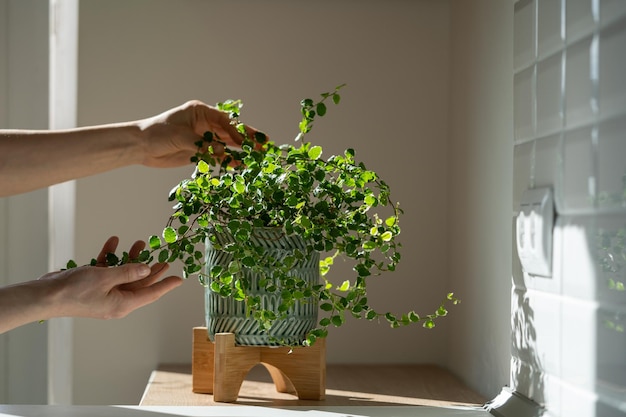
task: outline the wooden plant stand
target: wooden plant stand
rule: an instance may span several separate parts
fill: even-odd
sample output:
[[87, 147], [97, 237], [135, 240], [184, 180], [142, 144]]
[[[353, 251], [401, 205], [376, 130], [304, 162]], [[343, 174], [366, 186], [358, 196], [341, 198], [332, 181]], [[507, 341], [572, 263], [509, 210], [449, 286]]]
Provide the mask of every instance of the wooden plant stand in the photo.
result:
[[325, 338], [320, 338], [312, 347], [297, 347], [290, 353], [288, 347], [244, 346], [236, 346], [234, 333], [219, 333], [215, 335], [215, 342], [210, 341], [206, 327], [194, 327], [193, 332], [192, 373], [192, 389], [194, 393], [212, 393], [216, 402], [236, 402], [243, 381], [250, 369], [260, 363], [268, 370], [278, 392], [295, 394], [300, 400], [323, 400], [325, 396], [326, 374], [325, 351]]

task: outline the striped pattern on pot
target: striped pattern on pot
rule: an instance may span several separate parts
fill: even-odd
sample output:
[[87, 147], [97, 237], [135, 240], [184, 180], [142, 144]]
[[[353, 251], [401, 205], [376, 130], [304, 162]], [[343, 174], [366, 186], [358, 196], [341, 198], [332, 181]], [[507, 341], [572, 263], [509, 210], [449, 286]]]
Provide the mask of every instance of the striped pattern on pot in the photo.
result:
[[[267, 332], [263, 332], [256, 321], [251, 317], [246, 317], [246, 307], [244, 302], [221, 296], [210, 289], [211, 280], [209, 277], [205, 291], [205, 302], [206, 324], [210, 339], [214, 340], [215, 333], [230, 332], [235, 334], [235, 340], [238, 345], [272, 346], [278, 344], [277, 339], [289, 344], [299, 344], [306, 339], [307, 333], [317, 325], [318, 313], [317, 300], [310, 299], [296, 300], [295, 304], [288, 312], [289, 317], [285, 320], [277, 321]], [[294, 249], [299, 249], [304, 252], [306, 245], [300, 236], [285, 236], [280, 228], [255, 228], [250, 241], [254, 246], [263, 248], [267, 254], [279, 262], [292, 254]], [[259, 280], [264, 277], [245, 267], [241, 272], [250, 284], [249, 293], [260, 296], [263, 309], [276, 311], [281, 301], [280, 289], [274, 293], [269, 293], [259, 286]], [[290, 270], [289, 275], [299, 277], [312, 284], [318, 283], [320, 279], [319, 266], [319, 252], [314, 252], [309, 258], [299, 262]], [[219, 265], [226, 268], [233, 259], [233, 255], [215, 248], [208, 238], [206, 244], [206, 268], [207, 276], [213, 266]], [[234, 241], [234, 237], [228, 232], [216, 233], [212, 233], [218, 245], [222, 246]]]

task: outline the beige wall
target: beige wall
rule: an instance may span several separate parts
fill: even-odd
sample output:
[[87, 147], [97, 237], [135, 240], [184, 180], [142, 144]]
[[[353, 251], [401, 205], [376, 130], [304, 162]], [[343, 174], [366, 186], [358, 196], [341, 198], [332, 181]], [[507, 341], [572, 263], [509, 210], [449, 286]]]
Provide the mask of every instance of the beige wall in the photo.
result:
[[449, 205], [450, 209], [448, 243], [450, 265], [449, 286], [458, 292], [463, 301], [452, 320], [448, 366], [473, 388], [489, 398], [495, 396], [509, 381], [511, 261], [511, 238], [513, 138], [512, 60], [513, 38], [513, 2], [497, 0], [455, 1], [451, 3], [451, 49], [449, 165]]
[[[0, 0], [0, 128], [18, 128], [43, 129], [47, 128], [48, 104], [48, 84], [47, 74], [48, 56], [48, 3], [35, 0], [22, 1], [12, 0]], [[47, 190], [39, 190], [29, 193], [0, 199], [0, 286], [37, 278], [48, 271], [48, 222], [47, 211], [48, 197]], [[0, 335], [0, 402], [27, 403], [39, 403], [47, 401], [47, 324], [33, 323]]]
[[[244, 120], [267, 131], [277, 143], [291, 141], [297, 129], [298, 103], [302, 99], [346, 82], [342, 103], [317, 124], [310, 139], [324, 146], [327, 155], [354, 146], [359, 157], [384, 176], [406, 213], [403, 222], [404, 261], [396, 274], [371, 282], [371, 303], [380, 309], [433, 311], [447, 291], [456, 290], [464, 298], [465, 283], [457, 266], [458, 279], [453, 286], [447, 282], [451, 260], [448, 243], [449, 156], [448, 141], [449, 10], [447, 1], [347, 1], [297, 2], [284, 0], [264, 1], [80, 1], [78, 124], [84, 125], [145, 117], [194, 97], [211, 103], [231, 97], [245, 100]], [[76, 403], [137, 403], [150, 372], [160, 362], [190, 362], [191, 327], [203, 324], [203, 290], [193, 279], [159, 302], [132, 314], [124, 320], [106, 322], [82, 320], [75, 321], [75, 380], [74, 399]], [[77, 182], [77, 261], [87, 263], [110, 234], [119, 234], [125, 247], [162, 229], [171, 210], [166, 196], [171, 187], [190, 172], [190, 168], [159, 170], [131, 167]], [[390, 331], [386, 325], [351, 321], [339, 332], [332, 331], [328, 343], [328, 362], [422, 362], [446, 364], [448, 335], [456, 319], [448, 318], [432, 332], [416, 327]], [[348, 274], [348, 268], [338, 267], [335, 275]]]

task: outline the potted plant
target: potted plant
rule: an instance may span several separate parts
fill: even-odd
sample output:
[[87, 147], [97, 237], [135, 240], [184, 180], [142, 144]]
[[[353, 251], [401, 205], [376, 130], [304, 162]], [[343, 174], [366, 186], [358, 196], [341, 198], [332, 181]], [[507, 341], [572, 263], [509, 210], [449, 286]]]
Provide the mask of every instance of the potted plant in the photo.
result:
[[[323, 93], [318, 101], [307, 99], [301, 101], [302, 118], [295, 144], [276, 145], [261, 134], [249, 138], [240, 120], [241, 100], [228, 100], [216, 106], [229, 114], [232, 122], [244, 138], [240, 149], [230, 149], [213, 132], [206, 132], [192, 161], [196, 164], [195, 173], [172, 189], [169, 200], [175, 202], [174, 211], [161, 235], [149, 237], [149, 246], [136, 261], [149, 263], [155, 259], [161, 262], [182, 261], [184, 278], [195, 274], [206, 288], [207, 322], [210, 334], [231, 329], [239, 337], [238, 344], [312, 345], [317, 338], [326, 337], [328, 326], [342, 326], [347, 316], [372, 320], [385, 319], [393, 328], [420, 322], [427, 328], [435, 327], [434, 319], [447, 315], [446, 302], [458, 303], [451, 292], [434, 313], [422, 316], [413, 311], [400, 315], [374, 310], [367, 293], [367, 282], [373, 276], [395, 269], [401, 258], [399, 241], [401, 208], [391, 198], [389, 185], [355, 158], [355, 151], [349, 148], [342, 154], [324, 158], [322, 148], [304, 140], [316, 118], [325, 116], [329, 104], [341, 102], [340, 85], [331, 92]], [[354, 276], [334, 283], [329, 274], [337, 256], [353, 260]], [[126, 253], [120, 259], [112, 254], [108, 257], [108, 265], [118, 265], [131, 261]], [[224, 147], [224, 157], [217, 158], [212, 149], [217, 142]], [[224, 319], [225, 310], [235, 311], [235, 318]]]

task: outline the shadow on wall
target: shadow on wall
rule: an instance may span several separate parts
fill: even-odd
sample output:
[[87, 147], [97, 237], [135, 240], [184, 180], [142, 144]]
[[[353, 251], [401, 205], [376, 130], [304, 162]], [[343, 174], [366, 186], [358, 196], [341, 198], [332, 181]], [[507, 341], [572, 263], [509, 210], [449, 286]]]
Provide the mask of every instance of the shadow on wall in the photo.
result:
[[535, 318], [534, 312], [530, 305], [530, 301], [525, 290], [520, 290], [513, 293], [514, 312], [512, 316], [512, 341], [511, 345], [513, 361], [511, 365], [511, 381], [515, 381], [517, 390], [525, 393], [529, 393], [531, 398], [539, 404], [543, 404], [545, 400], [543, 367], [536, 348], [537, 334], [534, 322]]
[[621, 215], [617, 218], [605, 220], [612, 221], [614, 227], [604, 223], [598, 225], [595, 231], [596, 240], [595, 255], [598, 268], [598, 296], [602, 305], [597, 313], [597, 360], [595, 381], [596, 391], [602, 394], [607, 398], [614, 398], [617, 402], [618, 407], [626, 408], [626, 362], [624, 355], [626, 351], [626, 315], [623, 308], [611, 308], [610, 306], [626, 306], [626, 216]]
[[[594, 203], [595, 213], [563, 216], [556, 222], [560, 243], [555, 247], [560, 259], [557, 274], [550, 280], [527, 276], [519, 265], [513, 276], [515, 287], [512, 297], [512, 347], [511, 381], [517, 390], [541, 405], [551, 408], [562, 398], [575, 398], [577, 392], [587, 392], [598, 396], [597, 400], [585, 400], [597, 415], [622, 416], [626, 409], [626, 281], [626, 214], [622, 211], [626, 204], [626, 178], [622, 178], [623, 189], [610, 194], [600, 194]], [[565, 389], [554, 383], [560, 379], [573, 387]]]
[[626, 304], [626, 215], [622, 212], [626, 205], [626, 172], [621, 177], [621, 190], [616, 180], [612, 191], [599, 192], [595, 206], [601, 211], [616, 212], [615, 214], [603, 215], [595, 219], [588, 241], [597, 270], [597, 298], [600, 304], [597, 314], [597, 355], [595, 375], [595, 383], [596, 391], [609, 399], [614, 399], [618, 408], [626, 410], [626, 359], [624, 355], [626, 351], [626, 314], [624, 308]]

